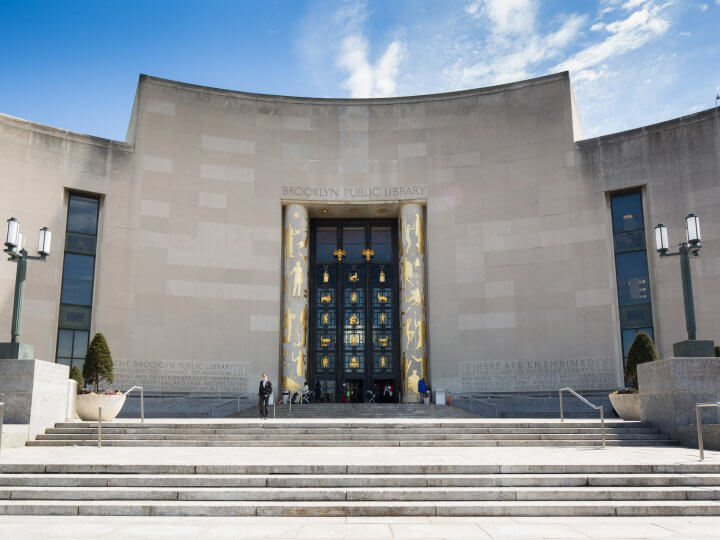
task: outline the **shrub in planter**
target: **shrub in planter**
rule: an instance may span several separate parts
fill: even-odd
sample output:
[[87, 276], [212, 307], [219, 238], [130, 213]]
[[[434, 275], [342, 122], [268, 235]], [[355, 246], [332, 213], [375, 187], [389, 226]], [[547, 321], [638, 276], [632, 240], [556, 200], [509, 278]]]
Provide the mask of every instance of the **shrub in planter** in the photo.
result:
[[77, 382], [77, 393], [81, 393], [85, 383], [85, 380], [80, 369], [76, 365], [70, 368], [69, 378]]
[[104, 380], [109, 383], [114, 382], [114, 377], [113, 362], [110, 350], [106, 340], [102, 333], [97, 333], [93, 338], [88, 349], [83, 370], [83, 375], [86, 380], [94, 385], [95, 393], [99, 392], [100, 381]]
[[720, 357], [720, 345], [716, 345], [714, 348], [715, 355], [716, 357]]
[[645, 332], [639, 332], [636, 336], [630, 348], [625, 369], [625, 379], [630, 387], [637, 389], [638, 385], [637, 378], [637, 365], [658, 359], [657, 351], [651, 338]]

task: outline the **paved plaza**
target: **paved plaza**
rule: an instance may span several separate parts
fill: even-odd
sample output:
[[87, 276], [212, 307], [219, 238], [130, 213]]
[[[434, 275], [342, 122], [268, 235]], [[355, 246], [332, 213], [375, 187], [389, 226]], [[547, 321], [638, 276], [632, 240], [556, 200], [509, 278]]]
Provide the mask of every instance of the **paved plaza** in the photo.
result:
[[547, 517], [442, 518], [438, 517], [356, 518], [206, 518], [116, 517], [0, 516], [0, 529], [3, 539], [43, 538], [44, 540], [106, 537], [115, 540], [155, 538], [166, 539], [288, 539], [373, 539], [377, 540], [394, 539], [452, 540], [494, 538], [521, 539], [683, 539], [717, 539], [720, 517]]

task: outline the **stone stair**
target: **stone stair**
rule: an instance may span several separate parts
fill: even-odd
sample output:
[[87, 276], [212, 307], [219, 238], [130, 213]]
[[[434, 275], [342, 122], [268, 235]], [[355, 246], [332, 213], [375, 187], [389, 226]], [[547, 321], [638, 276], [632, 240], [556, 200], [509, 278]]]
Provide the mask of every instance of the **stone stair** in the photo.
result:
[[[489, 422], [458, 419], [452, 421], [395, 419], [391, 421], [294, 421], [276, 419], [265, 421], [210, 421], [190, 423], [147, 422], [143, 424], [118, 421], [102, 424], [102, 445], [107, 446], [296, 446], [346, 447], [432, 446], [490, 447], [505, 446], [601, 446], [601, 428], [597, 422], [575, 420], [539, 422]], [[608, 446], [657, 446], [678, 444], [648, 423], [611, 420], [606, 422], [606, 438]], [[57, 424], [27, 443], [28, 446], [97, 446], [97, 422], [73, 422]]]
[[394, 466], [372, 465], [248, 465], [8, 464], [0, 465], [0, 514], [44, 515], [173, 516], [607, 516], [720, 515], [720, 465], [707, 463], [664, 465], [561, 464], [549, 465], [410, 465]]
[[[456, 407], [443, 405], [406, 403], [312, 403], [300, 405], [275, 405], [274, 415], [278, 418], [472, 418], [477, 416], [472, 412]], [[255, 405], [232, 415], [232, 417], [241, 418], [255, 418], [259, 416], [259, 408]], [[273, 416], [273, 407], [270, 407], [270, 415]]]

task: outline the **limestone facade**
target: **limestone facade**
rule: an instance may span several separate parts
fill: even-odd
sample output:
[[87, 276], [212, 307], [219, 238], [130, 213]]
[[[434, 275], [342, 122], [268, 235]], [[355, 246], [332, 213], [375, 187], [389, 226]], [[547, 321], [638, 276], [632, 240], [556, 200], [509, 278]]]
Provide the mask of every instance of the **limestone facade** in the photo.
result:
[[[143, 385], [147, 391], [206, 392], [255, 391], [260, 372], [267, 371], [274, 382], [291, 375], [294, 385], [303, 383], [304, 335], [283, 336], [283, 318], [294, 298], [298, 265], [307, 280], [307, 244], [293, 234], [292, 257], [287, 250], [287, 226], [307, 231], [308, 220], [319, 217], [399, 219], [401, 232], [408, 208], [424, 222], [422, 254], [412, 261], [413, 277], [422, 276], [425, 307], [412, 324], [424, 320], [422, 371], [432, 386], [450, 391], [514, 392], [549, 391], [568, 385], [577, 389], [610, 389], [622, 383], [622, 357], [609, 197], [614, 191], [638, 187], [643, 197], [654, 330], [661, 356], [667, 356], [684, 331], [679, 265], [672, 260], [658, 260], [652, 248], [652, 226], [661, 221], [670, 226], [671, 241], [680, 240], [684, 216], [693, 211], [701, 217], [704, 249], [693, 265], [699, 338], [717, 339], [720, 300], [720, 119], [715, 109], [622, 133], [580, 141], [567, 72], [506, 85], [437, 95], [364, 100], [298, 98], [227, 91], [141, 76], [126, 142], [110, 141], [0, 115], [0, 218], [18, 217], [31, 245], [40, 226], [53, 230], [53, 251], [47, 262], [28, 266], [22, 341], [34, 345], [38, 359], [55, 359], [68, 194], [74, 191], [101, 196], [91, 329], [106, 334], [116, 362], [117, 386]], [[0, 330], [9, 333], [15, 265], [0, 263]], [[303, 321], [301, 302], [293, 307], [296, 324]]]

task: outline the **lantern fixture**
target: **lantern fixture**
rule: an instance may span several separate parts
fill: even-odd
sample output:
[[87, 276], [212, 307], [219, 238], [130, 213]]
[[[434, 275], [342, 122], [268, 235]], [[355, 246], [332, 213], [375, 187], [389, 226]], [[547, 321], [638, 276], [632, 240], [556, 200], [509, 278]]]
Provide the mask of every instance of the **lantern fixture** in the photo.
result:
[[699, 221], [699, 217], [693, 213], [692, 213], [687, 216], [686, 221], [686, 231], [687, 241], [690, 245], [694, 247], [699, 245], [701, 240], [700, 226]]
[[658, 224], [655, 228], [655, 237], [656, 249], [662, 256], [667, 252], [669, 248], [668, 235], [667, 227], [663, 224]]
[[13, 250], [18, 244], [18, 238], [20, 225], [18, 220], [12, 216], [11, 218], [7, 220], [7, 227], [5, 240], [4, 244], [7, 250]]
[[51, 246], [51, 232], [48, 227], [44, 227], [39, 230], [38, 252], [41, 257], [46, 257], [50, 254]]

